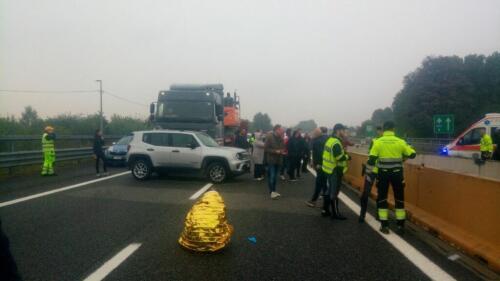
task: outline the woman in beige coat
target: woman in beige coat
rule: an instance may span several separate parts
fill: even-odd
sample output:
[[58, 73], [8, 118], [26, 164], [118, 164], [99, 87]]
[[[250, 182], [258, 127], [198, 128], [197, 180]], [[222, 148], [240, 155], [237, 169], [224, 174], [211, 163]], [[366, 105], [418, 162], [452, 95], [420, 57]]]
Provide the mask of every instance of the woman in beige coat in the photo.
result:
[[264, 139], [264, 134], [262, 134], [259, 129], [259, 131], [255, 132], [255, 141], [253, 144], [253, 150], [252, 157], [254, 164], [254, 179], [259, 180], [259, 181], [264, 179], [265, 169], [264, 162], [264, 158], [265, 154], [264, 149], [265, 144]]

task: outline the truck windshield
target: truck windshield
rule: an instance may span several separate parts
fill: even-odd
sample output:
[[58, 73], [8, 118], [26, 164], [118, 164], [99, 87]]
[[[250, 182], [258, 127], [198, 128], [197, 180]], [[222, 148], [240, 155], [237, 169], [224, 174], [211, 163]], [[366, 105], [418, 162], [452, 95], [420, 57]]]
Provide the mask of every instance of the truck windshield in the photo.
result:
[[204, 133], [198, 133], [200, 132], [196, 133], [195, 133], [198, 138], [205, 146], [210, 147], [217, 147], [219, 146], [217, 142], [212, 138], [208, 135]]
[[186, 122], [214, 121], [214, 107], [211, 102], [189, 101], [166, 101], [158, 103], [158, 117], [163, 120]]

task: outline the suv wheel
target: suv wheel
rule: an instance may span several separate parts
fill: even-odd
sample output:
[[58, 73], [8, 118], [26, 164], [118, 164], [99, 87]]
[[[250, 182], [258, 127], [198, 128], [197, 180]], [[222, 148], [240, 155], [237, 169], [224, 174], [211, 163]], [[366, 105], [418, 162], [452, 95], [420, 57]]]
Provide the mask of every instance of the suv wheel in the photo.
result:
[[145, 180], [149, 178], [152, 172], [152, 170], [151, 166], [147, 160], [143, 159], [138, 159], [133, 162], [132, 169], [132, 173], [135, 178], [139, 180]]
[[214, 162], [209, 165], [207, 169], [207, 174], [209, 179], [214, 183], [221, 183], [227, 179], [228, 175], [228, 171], [224, 164], [220, 162]]

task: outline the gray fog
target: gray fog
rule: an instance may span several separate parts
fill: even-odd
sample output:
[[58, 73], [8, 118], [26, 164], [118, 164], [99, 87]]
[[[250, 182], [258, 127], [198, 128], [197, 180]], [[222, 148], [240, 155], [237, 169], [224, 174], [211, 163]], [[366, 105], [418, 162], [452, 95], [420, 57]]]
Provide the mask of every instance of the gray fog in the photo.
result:
[[[500, 0], [339, 1], [274, 1], [254, 0], [246, 1], [214, 0], [210, 1], [92, 0], [83, 1], [71, 0], [1, 0], [0, 8], [0, 90], [32, 90], [47, 91], [94, 90], [98, 88], [95, 79], [101, 79], [105, 90], [138, 103], [134, 104], [106, 95], [104, 99], [104, 112], [107, 117], [114, 113], [139, 117], [148, 116], [148, 104], [155, 100], [159, 90], [168, 88], [171, 83], [223, 83], [226, 89], [232, 92], [236, 89], [241, 98], [243, 117], [250, 119], [259, 111], [268, 113], [274, 122], [291, 125], [305, 119], [314, 119], [321, 125], [332, 126], [336, 121], [356, 126], [369, 117], [376, 108], [390, 106], [395, 95], [402, 87], [403, 76], [418, 67], [425, 56], [487, 54], [500, 50]], [[98, 93], [0, 93], [0, 116], [19, 115], [25, 105], [32, 105], [44, 117], [62, 113], [85, 114], [98, 112]]]

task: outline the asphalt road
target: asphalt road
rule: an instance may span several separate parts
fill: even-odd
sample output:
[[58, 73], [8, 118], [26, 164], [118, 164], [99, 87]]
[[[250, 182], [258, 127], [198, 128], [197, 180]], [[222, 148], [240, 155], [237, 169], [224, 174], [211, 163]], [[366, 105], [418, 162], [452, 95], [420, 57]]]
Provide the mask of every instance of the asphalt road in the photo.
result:
[[[105, 280], [398, 280], [430, 280], [427, 275], [379, 234], [367, 225], [358, 223], [356, 214], [342, 204], [342, 210], [349, 220], [337, 221], [321, 218], [319, 208], [309, 208], [303, 203], [311, 196], [314, 179], [309, 173], [296, 183], [279, 182], [278, 190], [283, 196], [278, 200], [271, 200], [268, 196], [266, 183], [253, 181], [248, 174], [222, 185], [215, 186], [226, 202], [228, 219], [235, 229], [231, 242], [227, 248], [215, 254], [197, 254], [185, 250], [176, 243], [183, 228], [184, 218], [194, 202], [188, 199], [208, 182], [202, 179], [156, 177], [146, 182], [138, 182], [129, 174], [120, 176], [6, 206], [0, 207], [0, 213], [5, 231], [11, 241], [11, 249], [24, 280], [83, 280], [102, 268], [104, 264], [135, 242], [139, 247], [116, 264]], [[16, 179], [3, 183], [0, 203], [94, 179], [90, 170], [69, 171], [55, 178]], [[403, 238], [434, 263], [457, 280], [477, 280], [478, 278], [457, 263], [438, 253], [408, 232]], [[347, 196], [357, 201], [356, 194], [344, 188]], [[249, 242], [248, 237], [256, 237], [257, 243]], [[124, 169], [115, 169], [112, 173], [122, 173]]]

